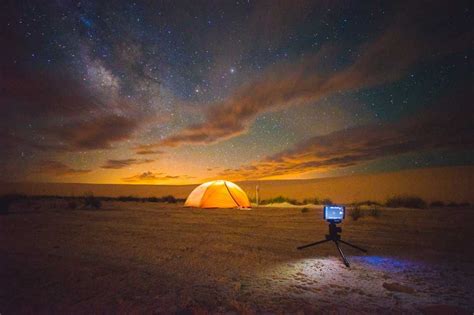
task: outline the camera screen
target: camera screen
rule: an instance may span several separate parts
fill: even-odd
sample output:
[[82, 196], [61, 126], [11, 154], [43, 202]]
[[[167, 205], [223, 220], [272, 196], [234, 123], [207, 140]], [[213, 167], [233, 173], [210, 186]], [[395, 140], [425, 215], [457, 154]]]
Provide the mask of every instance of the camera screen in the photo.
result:
[[327, 220], [340, 220], [344, 219], [345, 214], [345, 210], [344, 206], [338, 206], [333, 205], [329, 206], [324, 206], [324, 219]]

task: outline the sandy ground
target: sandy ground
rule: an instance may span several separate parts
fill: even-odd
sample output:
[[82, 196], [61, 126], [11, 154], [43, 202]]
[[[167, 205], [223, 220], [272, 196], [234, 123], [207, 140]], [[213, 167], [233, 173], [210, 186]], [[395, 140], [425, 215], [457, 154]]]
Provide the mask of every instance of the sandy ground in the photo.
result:
[[11, 213], [0, 217], [0, 314], [35, 313], [202, 313], [312, 313], [316, 312], [343, 313], [433, 313], [474, 312], [474, 254], [472, 248], [474, 237], [474, 209], [413, 210], [409, 209], [385, 209], [379, 218], [365, 217], [355, 221], [349, 218], [343, 222], [343, 238], [369, 249], [369, 254], [362, 254], [350, 248], [343, 248], [352, 264], [350, 270], [343, 265], [334, 246], [329, 244], [298, 251], [297, 246], [323, 238], [327, 228], [318, 208], [303, 214], [300, 209], [261, 208], [250, 211], [187, 209], [180, 206], [152, 203], [105, 203], [102, 210], [68, 210], [59, 202], [53, 209], [42, 202], [16, 205]]

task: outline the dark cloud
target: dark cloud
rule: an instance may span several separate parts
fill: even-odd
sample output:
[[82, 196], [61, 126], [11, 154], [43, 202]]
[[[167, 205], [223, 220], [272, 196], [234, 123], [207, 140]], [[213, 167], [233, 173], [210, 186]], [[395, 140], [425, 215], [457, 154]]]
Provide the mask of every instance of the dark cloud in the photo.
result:
[[153, 149], [153, 146], [143, 145], [136, 147], [135, 149], [135, 153], [139, 155], [147, 155], [160, 154], [164, 154], [164, 151]]
[[[258, 114], [288, 106], [313, 102], [337, 93], [354, 91], [389, 83], [402, 78], [415, 63], [441, 57], [446, 54], [468, 48], [465, 34], [453, 34], [443, 29], [436, 20], [427, 18], [419, 19], [417, 14], [423, 11], [410, 5], [411, 12], [402, 11], [395, 19], [392, 25], [375, 40], [360, 47], [353, 62], [343, 69], [335, 72], [327, 71], [325, 64], [337, 50], [329, 45], [321, 49], [318, 54], [307, 57], [296, 63], [272, 67], [257, 79], [244, 85], [225, 101], [210, 107], [205, 116], [205, 121], [188, 127], [156, 144], [156, 146], [178, 146], [184, 144], [203, 144], [221, 141], [238, 135], [245, 132]], [[426, 35], [427, 28], [436, 34], [436, 38]], [[440, 7], [431, 10], [441, 11]]]
[[48, 129], [48, 133], [55, 137], [67, 145], [66, 149], [73, 150], [83, 150], [106, 149], [111, 148], [112, 143], [126, 140], [130, 138], [135, 130], [140, 126], [140, 121], [134, 118], [110, 115], [102, 117], [94, 118], [84, 121], [73, 122], [59, 129]]
[[[325, 170], [350, 166], [389, 156], [393, 156], [410, 152], [417, 152], [440, 149], [474, 149], [474, 130], [471, 125], [474, 120], [474, 111], [471, 106], [473, 91], [457, 94], [445, 99], [441, 106], [437, 106], [423, 111], [414, 117], [408, 117], [393, 123], [367, 125], [342, 130], [325, 135], [313, 137], [296, 145], [292, 148], [250, 165], [236, 169], [226, 170], [218, 175], [222, 176], [240, 179], [249, 179], [262, 178], [287, 174], [296, 174], [319, 170]], [[449, 110], [445, 109], [449, 106]]]
[[68, 166], [61, 162], [52, 160], [47, 160], [39, 162], [35, 169], [35, 173], [49, 175], [58, 177], [65, 176], [82, 175], [91, 172], [91, 170], [79, 169], [75, 169]]
[[0, 93], [0, 101], [2, 105], [0, 111], [4, 124], [0, 130], [2, 137], [16, 138], [15, 142], [10, 141], [10, 148], [14, 149], [17, 144], [32, 150], [65, 151], [79, 151], [111, 148], [113, 143], [129, 139], [146, 120], [143, 114], [137, 111], [131, 103], [120, 98], [112, 91], [103, 91], [114, 87], [103, 87], [101, 92], [83, 82], [64, 75], [38, 71], [27, 75], [20, 71], [10, 71], [7, 76], [0, 76], [0, 83], [2, 87]]
[[110, 169], [119, 169], [127, 167], [134, 165], [144, 164], [153, 162], [155, 160], [147, 159], [122, 159], [118, 160], [112, 159], [108, 159], [105, 164], [101, 166], [101, 168]]

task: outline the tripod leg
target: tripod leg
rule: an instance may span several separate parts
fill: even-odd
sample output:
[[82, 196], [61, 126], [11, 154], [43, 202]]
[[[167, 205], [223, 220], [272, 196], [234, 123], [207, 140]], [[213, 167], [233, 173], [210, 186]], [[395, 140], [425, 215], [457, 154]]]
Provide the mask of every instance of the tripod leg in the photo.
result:
[[334, 241], [339, 252], [343, 260], [344, 264], [348, 267], [350, 267], [350, 265], [347, 259], [341, 249], [339, 245], [338, 241], [334, 240]]
[[341, 240], [338, 241], [340, 242], [347, 245], [357, 249], [363, 252], [367, 253], [367, 250], [366, 250], [362, 248], [357, 246], [345, 241]]
[[331, 241], [326, 239], [324, 240], [323, 240], [316, 242], [301, 246], [297, 247], [298, 251], [299, 250], [309, 247], [324, 243], [329, 241]]

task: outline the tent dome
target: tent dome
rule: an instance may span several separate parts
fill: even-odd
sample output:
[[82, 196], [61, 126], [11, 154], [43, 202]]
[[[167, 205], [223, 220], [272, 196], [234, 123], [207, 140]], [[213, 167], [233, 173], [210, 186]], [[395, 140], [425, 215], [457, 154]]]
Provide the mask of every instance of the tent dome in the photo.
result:
[[251, 206], [248, 198], [245, 192], [237, 185], [231, 182], [222, 180], [216, 180], [214, 181], [206, 182], [195, 188], [189, 195], [185, 202], [185, 206], [189, 207], [212, 208], [250, 208]]

